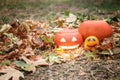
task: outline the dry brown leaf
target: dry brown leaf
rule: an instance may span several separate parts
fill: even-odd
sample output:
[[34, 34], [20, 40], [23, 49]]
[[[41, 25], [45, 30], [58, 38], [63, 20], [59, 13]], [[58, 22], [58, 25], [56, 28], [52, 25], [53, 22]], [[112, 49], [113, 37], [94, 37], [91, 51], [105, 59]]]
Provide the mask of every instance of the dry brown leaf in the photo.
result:
[[27, 36], [30, 31], [30, 26], [24, 22], [23, 22], [17, 27], [16, 32], [17, 33], [13, 33], [17, 35], [22, 39], [27, 38]]
[[58, 56], [59, 60], [65, 62], [71, 60], [71, 58], [70, 54], [64, 53]]
[[8, 67], [5, 69], [0, 70], [0, 73], [6, 73], [0, 76], [0, 80], [8, 80], [12, 78], [12, 80], [21, 80], [19, 79], [20, 77], [24, 78], [24, 77], [23, 73], [18, 70], [15, 69], [10, 67]]
[[106, 43], [108, 44], [100, 45], [97, 49], [103, 50], [101, 51], [106, 50], [114, 48], [113, 47], [112, 43]]
[[80, 75], [82, 76], [88, 74], [85, 72], [81, 72]]
[[70, 13], [68, 18], [66, 18], [66, 22], [68, 23], [71, 22], [75, 22], [77, 18], [77, 16], [73, 15], [75, 14]]
[[23, 59], [26, 63], [31, 65], [31, 64], [35, 66], [42, 65], [48, 65], [48, 64], [45, 59], [44, 60], [41, 56], [37, 56], [36, 59], [37, 60], [31, 60], [24, 56], [22, 56], [21, 59]]
[[4, 58], [5, 59], [10, 59], [14, 60], [19, 58], [20, 56], [19, 51], [20, 50], [16, 49], [15, 50], [10, 52], [10, 53], [5, 55]]
[[24, 22], [28, 25], [29, 25], [31, 30], [33, 30], [41, 24], [37, 21], [29, 20], [25, 20]]
[[32, 55], [34, 55], [34, 51], [31, 46], [27, 46], [24, 50], [23, 55], [27, 56]]
[[120, 34], [119, 33], [115, 33], [113, 36], [114, 43], [114, 47], [120, 47]]
[[19, 46], [18, 47], [24, 42], [21, 40], [19, 41], [18, 41], [15, 43]]
[[44, 60], [41, 56], [37, 56], [36, 60], [34, 62], [33, 60], [33, 64], [36, 66], [43, 65], [48, 65], [48, 64], [45, 59]]
[[30, 30], [30, 26], [26, 23], [24, 22], [23, 21], [19, 27], [19, 29], [23, 32], [28, 33]]
[[85, 51], [83, 48], [84, 47], [81, 47], [76, 49], [72, 51], [71, 52], [71, 58], [74, 59], [83, 55]]
[[57, 55], [59, 60], [65, 62], [76, 58], [83, 55], [84, 51], [84, 50], [81, 46], [80, 48], [69, 50], [65, 50], [59, 54], [57, 52], [56, 55]]
[[8, 31], [9, 31], [9, 30], [12, 26], [8, 24], [5, 24], [1, 27], [0, 32], [0, 33], [4, 33]]
[[37, 46], [41, 47], [43, 45], [42, 38], [41, 40], [40, 35], [34, 35], [32, 38], [33, 43]]
[[3, 55], [0, 55], [0, 61], [1, 63], [4, 57]]
[[35, 72], [36, 70], [36, 66], [46, 65], [50, 65], [46, 62], [45, 58], [44, 60], [41, 56], [36, 56], [36, 60], [31, 60], [24, 56], [22, 56], [21, 59], [22, 59], [28, 64], [31, 66], [31, 71]]
[[113, 22], [113, 24], [112, 25], [116, 27], [120, 27], [120, 22]]
[[57, 20], [53, 21], [56, 22], [57, 26], [59, 27], [63, 27], [63, 22], [64, 24], [65, 20], [64, 18], [59, 17], [55, 19]]
[[120, 33], [120, 22], [113, 22], [113, 25], [112, 23], [113, 26], [112, 25], [113, 30], [114, 33]]
[[113, 38], [106, 38], [102, 41], [104, 42], [100, 42], [102, 43], [96, 48], [103, 51], [104, 50], [112, 49], [113, 47]]

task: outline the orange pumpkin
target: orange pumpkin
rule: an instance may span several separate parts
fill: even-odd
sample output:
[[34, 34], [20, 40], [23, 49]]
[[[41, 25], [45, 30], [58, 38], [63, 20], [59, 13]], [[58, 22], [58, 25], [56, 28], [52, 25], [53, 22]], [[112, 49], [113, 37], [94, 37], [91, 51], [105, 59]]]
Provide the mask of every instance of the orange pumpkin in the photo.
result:
[[54, 42], [58, 48], [59, 47], [65, 49], [73, 49], [79, 47], [82, 43], [83, 40], [81, 34], [77, 31], [79, 30], [73, 29], [65, 29], [61, 30], [61, 31], [56, 33], [54, 37]]
[[91, 50], [97, 46], [99, 45], [99, 41], [97, 37], [93, 36], [90, 36], [86, 38], [84, 44], [84, 48], [90, 50]]
[[111, 36], [112, 34], [112, 29], [110, 25], [106, 22], [101, 20], [87, 20], [89, 21], [84, 21], [84, 22], [80, 24], [78, 31], [80, 32], [84, 39], [85, 39], [89, 36], [96, 36], [99, 40], [103, 40], [103, 39]]

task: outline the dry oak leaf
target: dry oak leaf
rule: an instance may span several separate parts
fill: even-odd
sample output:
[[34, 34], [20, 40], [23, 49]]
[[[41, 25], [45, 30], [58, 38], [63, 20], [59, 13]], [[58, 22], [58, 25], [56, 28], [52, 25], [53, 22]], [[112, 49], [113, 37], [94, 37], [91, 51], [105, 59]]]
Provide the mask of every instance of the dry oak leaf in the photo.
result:
[[10, 67], [8, 67], [5, 69], [0, 70], [0, 73], [6, 73], [0, 76], [0, 80], [8, 80], [12, 78], [12, 80], [19, 80], [20, 77], [24, 78], [24, 77], [23, 73], [18, 70], [15, 69]]
[[36, 60], [31, 60], [24, 56], [22, 56], [21, 59], [22, 59], [28, 64], [29, 64], [31, 69], [30, 70], [34, 72], [36, 71], [36, 66], [46, 65], [50, 65], [45, 61], [46, 60], [41, 57], [37, 56]]
[[36, 59], [37, 60], [31, 60], [24, 56], [22, 56], [21, 59], [22, 59], [28, 64], [36, 66], [41, 65], [48, 65], [48, 64], [45, 59], [44, 60], [41, 56], [37, 56]]

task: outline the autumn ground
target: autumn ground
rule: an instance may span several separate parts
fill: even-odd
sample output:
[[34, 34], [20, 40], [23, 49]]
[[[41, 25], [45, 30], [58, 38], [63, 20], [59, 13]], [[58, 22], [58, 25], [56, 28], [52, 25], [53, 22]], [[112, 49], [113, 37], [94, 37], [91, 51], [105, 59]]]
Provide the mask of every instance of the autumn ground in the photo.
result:
[[[94, 19], [102, 19], [106, 20], [110, 23], [113, 18], [118, 20], [118, 17], [120, 21], [120, 16], [117, 15], [120, 14], [120, 8], [119, 6], [120, 2], [116, 3], [106, 2], [109, 4], [104, 4], [104, 2], [98, 2], [101, 0], [93, 0], [89, 1], [85, 0], [42, 0], [14, 0], [8, 1], [10, 0], [2, 0], [0, 7], [0, 25], [7, 23], [10, 23], [16, 19], [20, 20], [20, 21], [24, 20], [29, 19], [37, 21], [48, 21], [48, 22], [57, 16], [66, 15], [70, 12], [80, 17], [84, 15], [86, 16], [90, 15], [90, 19], [92, 19], [94, 15]], [[84, 58], [84, 56], [81, 56], [75, 59], [65, 62], [48, 66], [38, 66], [36, 71], [35, 73], [27, 72], [23, 73], [25, 74], [25, 79], [20, 79], [23, 80], [120, 80], [120, 36], [120, 32], [119, 30], [120, 24], [114, 24], [114, 34], [113, 36], [117, 42], [113, 42], [113, 48], [110, 49], [111, 51], [108, 50], [105, 50], [108, 52], [99, 52], [102, 53], [108, 53], [106, 54], [98, 54], [96, 60], [92, 60], [90, 56], [94, 57], [94, 55], [88, 55], [87, 58]], [[49, 24], [50, 26], [54, 26], [53, 24]], [[112, 51], [113, 54], [111, 56], [111, 52]], [[78, 13], [80, 14], [82, 15], [78, 15]], [[83, 20], [85, 19], [79, 18]], [[117, 37], [115, 37], [116, 35], [117, 33]]]

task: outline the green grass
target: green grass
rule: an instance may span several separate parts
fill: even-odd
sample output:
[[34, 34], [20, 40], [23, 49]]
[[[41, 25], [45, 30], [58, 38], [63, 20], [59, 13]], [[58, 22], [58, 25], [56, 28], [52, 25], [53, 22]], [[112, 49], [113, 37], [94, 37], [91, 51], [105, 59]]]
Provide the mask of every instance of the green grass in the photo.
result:
[[0, 5], [0, 9], [3, 9], [1, 8], [6, 7], [10, 9], [25, 9], [29, 7], [32, 7], [29, 9], [41, 8], [39, 9], [49, 8], [50, 5], [63, 4], [61, 3], [68, 5], [70, 7], [83, 8], [81, 7], [88, 8], [93, 7], [97, 7], [101, 9], [106, 9], [115, 10], [119, 10], [120, 9], [119, 4], [115, 3], [116, 2], [111, 0], [107, 1], [105, 0], [102, 2], [95, 2], [95, 0], [43, 0], [45, 1], [41, 0], [35, 0], [37, 1], [32, 0], [34, 1], [24, 0], [1, 0]]
[[114, 0], [104, 0], [101, 2], [95, 2], [95, 0], [67, 0], [66, 3], [67, 4], [70, 6], [72, 6], [78, 8], [89, 8], [87, 9], [91, 8], [95, 8], [95, 7], [102, 10], [108, 10], [109, 12], [109, 10], [113, 11], [120, 10], [120, 1]]
[[101, 9], [103, 9], [109, 11], [113, 11], [120, 10], [120, 4], [115, 3], [111, 2], [107, 1], [109, 2], [105, 1], [103, 2], [99, 5], [100, 10]]
[[[35, 19], [39, 17], [40, 20], [40, 17], [44, 17], [48, 16], [49, 18], [49, 14], [54, 13], [52, 14], [63, 13], [66, 11], [69, 11], [76, 14], [79, 13], [80, 13], [80, 11], [84, 9], [88, 10], [89, 11], [84, 13], [87, 14], [93, 12], [91, 11], [96, 11], [96, 12], [100, 10], [110, 11], [112, 12], [120, 10], [119, 4], [113, 3], [112, 0], [110, 0], [106, 2], [102, 2], [98, 3], [94, 1], [96, 0], [1, 0], [0, 3], [0, 23], [2, 22], [3, 24], [3, 22], [7, 23], [10, 22], [12, 16], [12, 18], [29, 18], [31, 14], [35, 16], [34, 17]], [[8, 17], [8, 19], [6, 18], [4, 19], [3, 17]]]
[[10, 22], [10, 18], [6, 16], [4, 16], [0, 17], [0, 19], [1, 23], [5, 23], [6, 24]]
[[0, 9], [8, 8], [9, 9], [25, 9], [25, 5], [23, 4], [25, 4], [24, 0], [1, 0], [0, 3]]

